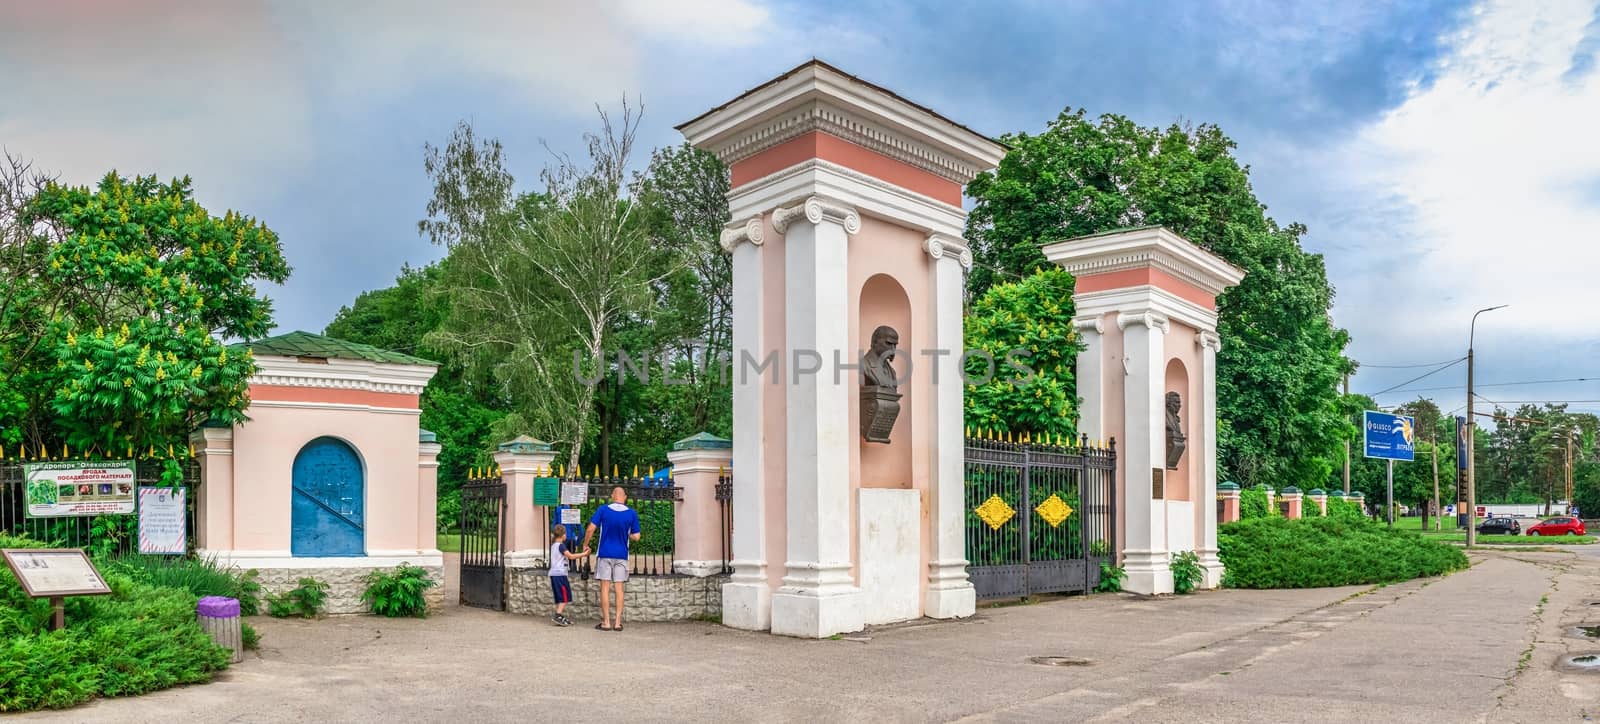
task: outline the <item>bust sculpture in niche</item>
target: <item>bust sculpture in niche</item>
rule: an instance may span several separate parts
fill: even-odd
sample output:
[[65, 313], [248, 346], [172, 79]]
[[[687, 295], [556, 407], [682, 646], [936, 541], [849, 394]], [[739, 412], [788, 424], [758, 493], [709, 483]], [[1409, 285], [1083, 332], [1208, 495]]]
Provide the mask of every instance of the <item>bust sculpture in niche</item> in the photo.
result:
[[1183, 432], [1179, 412], [1181, 408], [1181, 398], [1178, 392], [1168, 392], [1166, 396], [1166, 469], [1175, 470], [1186, 449], [1186, 437]]
[[896, 330], [886, 325], [876, 327], [872, 335], [870, 349], [862, 359], [862, 376], [860, 421], [862, 438], [867, 442], [890, 443], [889, 437], [900, 408], [899, 401], [902, 395], [897, 392], [898, 382], [895, 371], [890, 363], [896, 355], [899, 338]]

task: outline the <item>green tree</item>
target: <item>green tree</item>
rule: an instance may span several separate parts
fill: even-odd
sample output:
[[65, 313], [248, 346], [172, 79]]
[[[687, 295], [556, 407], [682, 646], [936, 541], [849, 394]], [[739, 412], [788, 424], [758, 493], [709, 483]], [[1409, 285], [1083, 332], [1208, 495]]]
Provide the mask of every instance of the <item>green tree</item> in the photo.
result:
[[254, 363], [248, 354], [231, 354], [221, 339], [261, 337], [272, 327], [271, 302], [256, 290], [257, 282], [283, 282], [289, 274], [276, 234], [255, 219], [230, 211], [215, 217], [195, 201], [189, 178], [160, 183], [153, 177], [126, 178], [110, 172], [94, 189], [53, 183], [19, 183], [14, 161], [0, 219], [0, 276], [8, 280], [0, 304], [0, 438], [5, 442], [125, 454], [126, 450], [185, 446], [188, 434], [207, 418], [229, 423], [242, 421]]
[[590, 164], [584, 167], [564, 157], [544, 173], [544, 193], [517, 195], [497, 140], [478, 141], [470, 125], [462, 122], [445, 148], [428, 147], [425, 166], [436, 187], [419, 230], [450, 250], [444, 285], [451, 314], [428, 341], [465, 358], [468, 364], [489, 366], [511, 399], [513, 412], [502, 420], [502, 427], [521, 428], [567, 446], [568, 468], [575, 467], [593, 427], [596, 386], [576, 370], [581, 364], [602, 368], [616, 323], [630, 315], [647, 313], [654, 299], [653, 288], [671, 274], [671, 265], [660, 260], [672, 252], [654, 248], [645, 230], [638, 200], [625, 193], [625, 175], [638, 120], [626, 108], [619, 128], [602, 114], [603, 131], [587, 136]]
[[[1060, 269], [1041, 269], [1018, 281], [992, 285], [975, 301], [965, 320], [966, 379], [982, 384], [969, 384], [965, 396], [965, 418], [969, 427], [1076, 438], [1077, 400], [1074, 391], [1075, 356], [1082, 348], [1072, 324], [1074, 307], [1071, 295], [1061, 292], [1072, 288], [1072, 275]], [[1026, 366], [1032, 374], [1024, 374], [1010, 363]]]
[[495, 437], [495, 425], [505, 416], [509, 404], [498, 387], [483, 370], [463, 368], [456, 357], [425, 345], [424, 340], [440, 326], [447, 314], [439, 288], [443, 272], [440, 263], [421, 268], [405, 267], [393, 286], [361, 293], [350, 306], [343, 307], [323, 332], [329, 336], [372, 345], [439, 361], [442, 365], [421, 396], [421, 427], [435, 433], [440, 444], [438, 493], [441, 529], [452, 525], [459, 513], [458, 492], [471, 467], [491, 465], [493, 448], [500, 440]]
[[976, 201], [966, 229], [979, 265], [971, 278], [972, 291], [978, 294], [1006, 278], [1047, 267], [1039, 244], [1125, 227], [1162, 224], [1248, 272], [1243, 282], [1218, 298], [1219, 330], [1223, 343], [1217, 374], [1219, 461], [1222, 475], [1248, 485], [1263, 482], [1279, 487], [1324, 479], [1344, 450], [1336, 384], [1351, 365], [1341, 356], [1349, 335], [1332, 325], [1328, 314], [1333, 296], [1321, 255], [1306, 253], [1298, 242], [1306, 229], [1298, 224], [1282, 226], [1268, 216], [1250, 187], [1248, 172], [1232, 155], [1235, 144], [1215, 126], [1146, 128], [1114, 114], [1090, 122], [1081, 111], [1067, 110], [1038, 135], [1014, 134], [1001, 139], [1013, 148], [995, 171], [980, 174], [966, 190]]

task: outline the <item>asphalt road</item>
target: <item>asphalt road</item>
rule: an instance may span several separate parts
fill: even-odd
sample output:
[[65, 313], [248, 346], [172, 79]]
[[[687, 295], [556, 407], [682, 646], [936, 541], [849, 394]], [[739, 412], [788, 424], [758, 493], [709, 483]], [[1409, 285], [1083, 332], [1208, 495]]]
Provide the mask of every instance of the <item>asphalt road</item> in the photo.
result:
[[425, 621], [346, 617], [315, 621], [258, 620], [265, 648], [210, 684], [97, 703], [78, 709], [19, 718], [69, 722], [490, 721], [593, 717], [645, 721], [1089, 721], [1194, 722], [1401, 721], [1464, 722], [1580, 721], [1600, 703], [1600, 675], [1560, 669], [1561, 658], [1600, 649], [1593, 640], [1571, 637], [1573, 627], [1600, 619], [1600, 555], [1565, 551], [1475, 551], [1473, 568], [1451, 576], [1390, 586], [1288, 591], [1222, 591], [1156, 599], [1106, 594], [986, 610], [961, 622], [916, 622], [831, 641], [803, 641], [737, 631], [706, 623], [630, 624], [623, 633], [603, 633], [586, 626], [554, 628], [544, 619], [452, 607]]

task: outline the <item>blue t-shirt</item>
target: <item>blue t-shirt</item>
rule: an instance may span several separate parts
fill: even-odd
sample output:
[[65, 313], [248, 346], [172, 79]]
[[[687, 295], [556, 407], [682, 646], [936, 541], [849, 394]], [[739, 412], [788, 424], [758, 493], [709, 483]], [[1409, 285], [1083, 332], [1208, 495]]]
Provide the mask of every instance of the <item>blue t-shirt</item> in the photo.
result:
[[631, 534], [640, 533], [640, 521], [636, 511], [621, 503], [611, 503], [597, 509], [589, 522], [599, 528], [599, 537], [598, 558], [626, 559], [628, 555], [629, 538]]

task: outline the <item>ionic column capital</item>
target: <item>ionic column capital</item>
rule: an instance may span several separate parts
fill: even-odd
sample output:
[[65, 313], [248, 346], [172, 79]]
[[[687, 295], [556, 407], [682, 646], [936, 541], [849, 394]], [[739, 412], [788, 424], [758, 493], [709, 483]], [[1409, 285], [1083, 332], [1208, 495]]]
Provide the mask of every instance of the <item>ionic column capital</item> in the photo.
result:
[[1074, 328], [1081, 334], [1092, 332], [1096, 334], [1104, 334], [1105, 329], [1102, 315], [1095, 315], [1094, 316], [1074, 318], [1073, 322]]
[[973, 256], [967, 243], [962, 239], [935, 233], [928, 236], [924, 244], [924, 249], [935, 261], [948, 256], [959, 263], [964, 270], [970, 270], [973, 264]]
[[1118, 316], [1118, 329], [1126, 330], [1130, 326], [1136, 324], [1142, 325], [1152, 330], [1158, 330], [1165, 333], [1169, 330], [1169, 321], [1166, 315], [1151, 311], [1142, 312], [1121, 312]]
[[731, 223], [723, 228], [719, 243], [725, 252], [730, 253], [742, 242], [747, 242], [759, 247], [764, 241], [764, 228], [759, 214], [742, 223]]
[[1221, 346], [1220, 336], [1217, 333], [1209, 331], [1200, 331], [1196, 336], [1196, 344], [1203, 349], [1209, 349], [1215, 352], [1220, 352]]
[[802, 218], [813, 224], [819, 224], [826, 220], [840, 224], [849, 235], [859, 233], [861, 226], [860, 218], [855, 208], [835, 200], [819, 196], [811, 196], [799, 204], [789, 207], [781, 207], [774, 211], [772, 218], [774, 228], [780, 233], [785, 233], [790, 224]]

